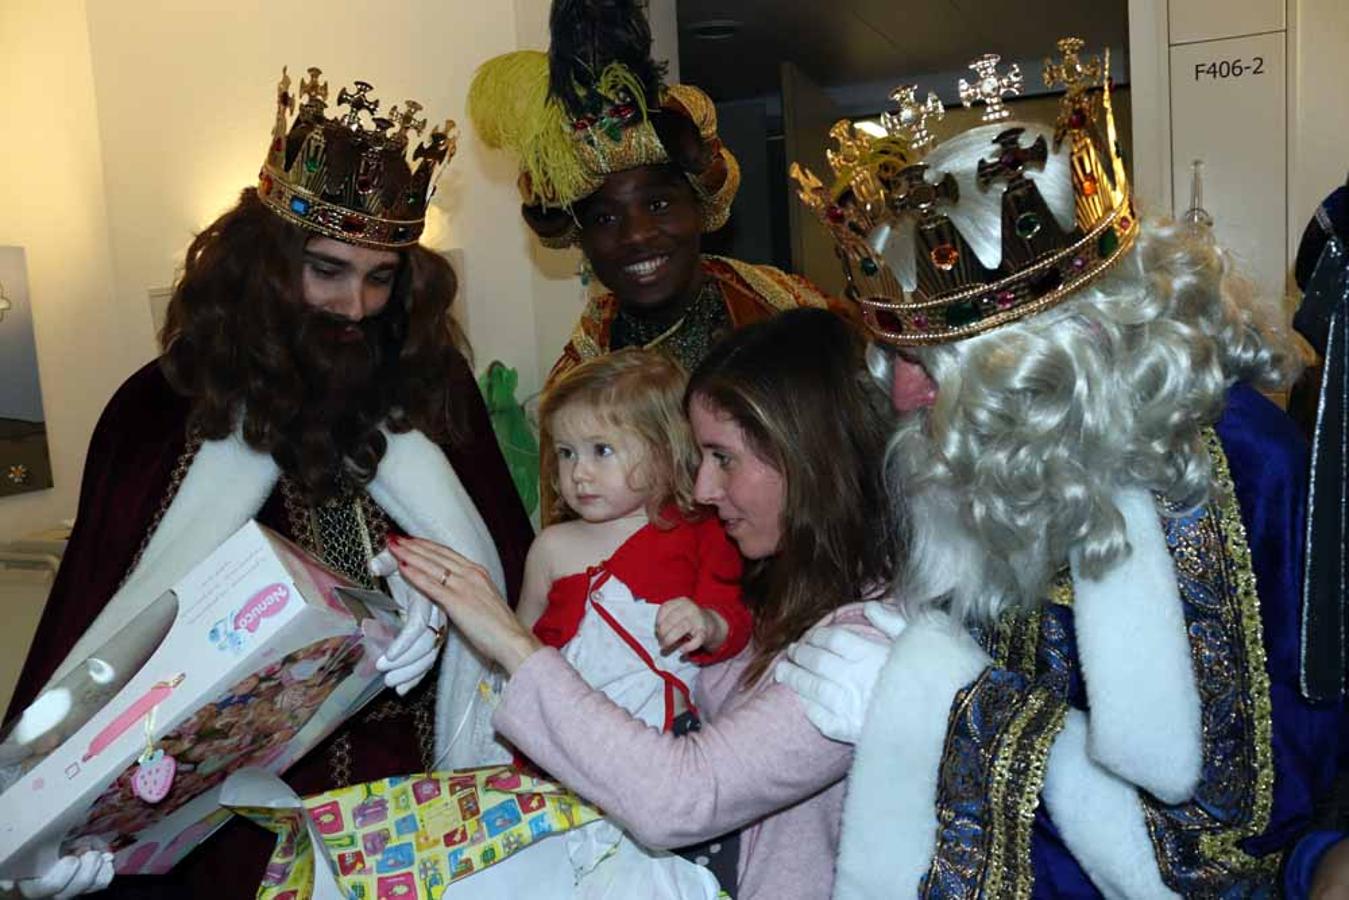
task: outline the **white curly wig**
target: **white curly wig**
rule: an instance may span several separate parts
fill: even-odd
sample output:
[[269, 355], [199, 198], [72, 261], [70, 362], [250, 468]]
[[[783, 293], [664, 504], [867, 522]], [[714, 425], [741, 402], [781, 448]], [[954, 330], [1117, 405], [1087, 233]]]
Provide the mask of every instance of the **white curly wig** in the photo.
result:
[[[1113, 496], [1120, 488], [1140, 487], [1164, 496], [1174, 508], [1189, 509], [1207, 501], [1213, 482], [1202, 430], [1219, 420], [1228, 387], [1241, 380], [1266, 389], [1280, 387], [1291, 375], [1297, 358], [1285, 341], [1255, 320], [1250, 285], [1232, 275], [1229, 259], [1207, 232], [1173, 222], [1144, 221], [1135, 246], [1107, 273], [1054, 309], [959, 342], [903, 351], [925, 369], [937, 386], [935, 405], [902, 418], [885, 461], [897, 510], [906, 509], [912, 548], [895, 586], [897, 597], [911, 615], [940, 604], [969, 624], [988, 623], [1010, 604], [1039, 602], [1055, 572], [1067, 564], [1070, 549], [1077, 554], [1085, 576], [1098, 577], [1131, 553]], [[925, 161], [937, 175], [948, 170], [962, 179], [960, 229], [986, 265], [1001, 259], [999, 191], [982, 192], [962, 181], [987, 153], [992, 134], [1012, 124], [974, 130], [935, 149]], [[1071, 220], [1072, 196], [1066, 146], [1042, 172], [1031, 172], [1055, 217]], [[875, 346], [869, 356], [874, 374], [888, 384], [892, 357]], [[1031, 141], [1045, 129], [1024, 123]]]

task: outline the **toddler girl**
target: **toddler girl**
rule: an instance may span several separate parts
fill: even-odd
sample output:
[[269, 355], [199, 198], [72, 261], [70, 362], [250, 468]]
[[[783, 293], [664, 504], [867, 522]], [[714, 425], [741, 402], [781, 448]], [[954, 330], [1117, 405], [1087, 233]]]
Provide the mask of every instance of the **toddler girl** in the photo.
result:
[[[558, 523], [545, 529], [531, 546], [517, 614], [542, 642], [557, 648], [588, 682], [651, 726], [679, 733], [697, 724], [689, 687], [697, 666], [733, 657], [746, 646], [753, 624], [740, 596], [741, 558], [714, 516], [697, 514], [691, 495], [699, 454], [683, 412], [684, 372], [676, 362], [651, 351], [629, 349], [591, 360], [574, 369], [544, 395], [540, 412], [544, 441], [545, 477], [550, 477], [559, 500]], [[697, 886], [712, 883], [705, 872], [675, 856], [641, 849], [605, 820], [568, 834], [580, 889], [589, 880], [618, 896], [616, 878], [641, 887], [641, 896], [655, 896], [652, 879], [670, 878], [671, 896], [702, 896]]]

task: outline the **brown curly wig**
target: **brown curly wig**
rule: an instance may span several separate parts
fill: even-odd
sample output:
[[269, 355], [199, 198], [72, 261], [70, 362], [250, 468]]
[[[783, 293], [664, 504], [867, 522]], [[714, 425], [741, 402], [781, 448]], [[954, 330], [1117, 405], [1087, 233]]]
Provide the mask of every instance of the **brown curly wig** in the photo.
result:
[[189, 426], [206, 439], [222, 439], [239, 426], [248, 446], [271, 455], [313, 502], [339, 494], [347, 482], [369, 483], [387, 447], [380, 424], [397, 433], [417, 429], [433, 440], [447, 443], [463, 431], [448, 393], [450, 367], [469, 353], [461, 331], [448, 314], [458, 285], [446, 259], [418, 245], [403, 251], [391, 299], [384, 311], [359, 323], [366, 340], [347, 347], [326, 339], [332, 316], [309, 309], [301, 289], [303, 252], [311, 234], [270, 212], [251, 188], [243, 191], [238, 204], [197, 235], [188, 250], [184, 269], [174, 288], [161, 337], [161, 366], [172, 388], [191, 400]]

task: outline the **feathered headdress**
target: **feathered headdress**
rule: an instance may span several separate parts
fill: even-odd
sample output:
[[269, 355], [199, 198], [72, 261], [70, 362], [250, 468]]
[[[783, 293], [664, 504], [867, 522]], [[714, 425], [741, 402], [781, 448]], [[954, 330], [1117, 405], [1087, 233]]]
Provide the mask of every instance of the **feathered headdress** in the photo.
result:
[[[637, 167], [675, 162], [685, 171], [704, 205], [704, 231], [723, 226], [739, 182], [739, 166], [717, 138], [715, 110], [709, 97], [690, 85], [663, 85], [664, 66], [651, 60], [651, 28], [634, 0], [555, 0], [550, 15], [551, 46], [549, 52], [517, 51], [493, 58], [480, 67], [469, 90], [468, 111], [478, 133], [490, 147], [514, 151], [521, 165], [520, 187], [527, 219], [548, 245], [563, 246], [576, 242], [577, 232], [568, 208], [597, 190], [609, 174]], [[692, 143], [701, 152], [690, 152], [685, 145]]]

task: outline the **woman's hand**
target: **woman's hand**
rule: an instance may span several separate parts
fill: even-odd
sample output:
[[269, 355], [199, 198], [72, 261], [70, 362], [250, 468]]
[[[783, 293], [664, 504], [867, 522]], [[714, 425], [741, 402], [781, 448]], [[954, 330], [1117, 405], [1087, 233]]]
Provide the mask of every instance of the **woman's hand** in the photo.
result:
[[485, 569], [447, 547], [422, 539], [390, 537], [389, 548], [399, 563], [399, 570], [405, 579], [444, 610], [450, 619], [470, 643], [482, 653], [499, 664], [510, 674], [542, 645], [517, 619], [497, 590]]

